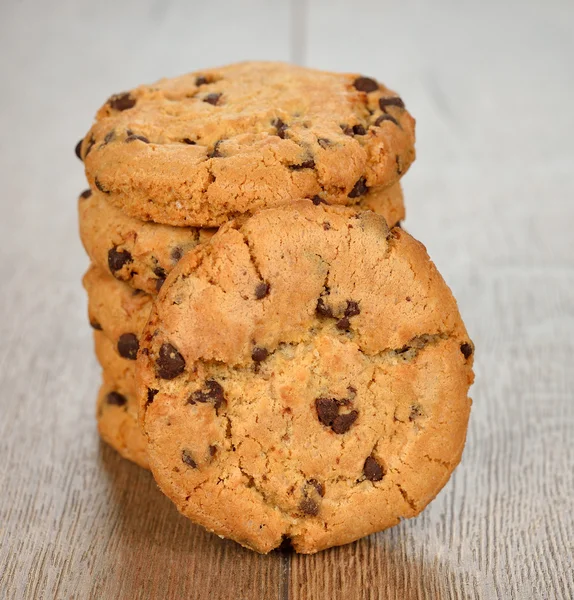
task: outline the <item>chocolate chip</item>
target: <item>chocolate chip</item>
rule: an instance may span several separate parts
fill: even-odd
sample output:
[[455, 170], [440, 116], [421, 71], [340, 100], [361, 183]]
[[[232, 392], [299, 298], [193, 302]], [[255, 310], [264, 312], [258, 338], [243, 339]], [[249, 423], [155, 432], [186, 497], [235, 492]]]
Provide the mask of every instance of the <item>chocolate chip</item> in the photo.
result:
[[214, 457], [216, 455], [217, 451], [217, 446], [213, 445], [210, 445], [209, 448], [209, 453], [211, 457]]
[[324, 425], [330, 427], [333, 423], [339, 412], [339, 405], [336, 399], [332, 398], [317, 398], [315, 401], [315, 407], [319, 421]]
[[218, 105], [220, 99], [222, 95], [221, 93], [211, 93], [209, 94], [203, 98], [203, 101], [210, 104], [215, 106]]
[[315, 206], [322, 204], [328, 205], [328, 203], [319, 196], [317, 195], [315, 195], [311, 200]]
[[358, 125], [354, 125], [352, 129], [353, 129], [353, 134], [356, 135], [364, 135], [367, 133], [366, 130], [363, 125], [359, 124]]
[[111, 142], [115, 135], [115, 131], [113, 130], [109, 131], [104, 138], [104, 140], [102, 145], [106, 145]]
[[380, 98], [379, 103], [380, 109], [384, 111], [387, 106], [394, 106], [405, 109], [405, 105], [400, 97], [388, 97], [386, 98]]
[[156, 360], [157, 370], [157, 374], [160, 378], [169, 380], [174, 378], [181, 374], [184, 371], [186, 363], [183, 357], [173, 345], [169, 343], [164, 343], [160, 348], [158, 357]]
[[82, 162], [83, 158], [82, 160], [81, 150], [83, 139], [80, 139], [78, 143], [76, 144], [75, 149], [75, 153], [79, 160], [80, 159]]
[[157, 278], [155, 282], [155, 288], [158, 293], [165, 282], [165, 278]]
[[183, 250], [179, 247], [176, 247], [172, 249], [171, 253], [171, 257], [173, 261], [177, 262], [182, 258], [183, 254]]
[[111, 405], [120, 406], [124, 406], [127, 402], [127, 398], [123, 395], [117, 392], [113, 391], [106, 396], [106, 402]]
[[348, 330], [350, 326], [350, 321], [348, 317], [343, 317], [336, 323], [336, 327], [341, 330]]
[[182, 461], [190, 467], [195, 469], [197, 468], [197, 464], [193, 459], [191, 453], [187, 450], [183, 449], [181, 455]]
[[165, 269], [158, 265], [159, 266], [154, 267], [153, 272], [156, 276], [161, 278], [165, 279], [167, 275]]
[[95, 144], [95, 138], [91, 135], [87, 145], [86, 148], [84, 155], [84, 159], [86, 158]]
[[329, 222], [325, 221], [324, 223], [323, 221], [323, 229], [327, 231], [328, 230], [330, 230], [331, 226]]
[[320, 146], [324, 149], [331, 145], [331, 141], [329, 139], [325, 138], [318, 138], [317, 141]]
[[324, 317], [333, 317], [333, 313], [331, 307], [330, 307], [324, 302], [323, 298], [320, 297], [317, 302], [316, 311], [317, 314]]
[[389, 121], [395, 124], [396, 125], [398, 125], [398, 121], [391, 115], [387, 114], [382, 114], [377, 118], [375, 122], [375, 126], [379, 126], [385, 121]]
[[112, 274], [122, 269], [124, 265], [133, 262], [133, 258], [131, 254], [126, 250], [118, 251], [116, 246], [108, 251], [108, 265]]
[[348, 299], [347, 303], [347, 307], [345, 310], [345, 314], [344, 312], [345, 317], [352, 317], [357, 315], [361, 313], [360, 308], [357, 302]]
[[267, 296], [269, 292], [270, 287], [268, 283], [262, 282], [256, 286], [255, 293], [256, 300], [257, 299], [261, 299]]
[[94, 320], [90, 320], [90, 325], [94, 330], [101, 331], [103, 330], [101, 324]]
[[468, 359], [473, 353], [473, 348], [471, 344], [465, 342], [460, 345], [460, 349], [465, 359]]
[[204, 85], [208, 83], [208, 79], [205, 76], [201, 75], [196, 78], [195, 85], [199, 87], [199, 86]]
[[86, 189], [79, 195], [80, 199], [87, 199], [91, 197], [92, 196], [92, 192], [91, 189]]
[[211, 379], [205, 381], [203, 389], [196, 391], [190, 395], [187, 402], [190, 404], [212, 402], [216, 410], [226, 401], [225, 399], [223, 387], [216, 381]]
[[423, 414], [422, 408], [418, 405], [412, 405], [411, 408], [409, 416], [409, 421], [414, 421], [424, 415]]
[[289, 127], [279, 118], [276, 119], [272, 121], [272, 125], [276, 128], [277, 134], [277, 136], [281, 138], [281, 139], [285, 139], [286, 137], [286, 131]]
[[366, 77], [362, 76], [355, 79], [353, 83], [354, 87], [359, 91], [369, 93], [378, 90], [378, 84], [376, 80]]
[[288, 555], [292, 555], [295, 551], [292, 542], [291, 538], [283, 534], [281, 544], [275, 550], [281, 554]]
[[117, 345], [118, 353], [124, 358], [131, 360], [136, 360], [137, 356], [137, 352], [139, 348], [139, 342], [137, 336], [133, 333], [126, 333], [121, 335], [118, 341]]
[[294, 170], [311, 169], [315, 167], [315, 161], [312, 159], [308, 159], [302, 163], [298, 164], [289, 165], [289, 169]]
[[263, 361], [268, 357], [269, 353], [267, 349], [262, 347], [255, 347], [252, 352], [251, 358], [252, 356], [253, 361], [257, 362], [261, 362]]
[[222, 140], [218, 140], [215, 144], [212, 150], [208, 155], [208, 158], [217, 158], [222, 157], [222, 154], [219, 152], [219, 148], [222, 142]]
[[301, 501], [299, 505], [300, 510], [307, 515], [314, 516], [318, 515], [319, 511], [319, 507], [317, 503], [312, 498], [304, 497]]
[[362, 196], [367, 193], [369, 188], [367, 186], [365, 177], [361, 177], [356, 183], [351, 191], [348, 195], [349, 198], [354, 198]]
[[97, 189], [101, 192], [105, 194], [110, 194], [110, 191], [105, 188], [98, 179], [96, 176], [95, 181], [95, 185]]
[[344, 124], [340, 126], [344, 134], [349, 136], [353, 136], [353, 129], [348, 125]]
[[158, 389], [148, 388], [147, 393], [147, 395], [146, 406], [152, 403], [155, 397], [159, 392], [159, 390]]
[[335, 418], [332, 424], [332, 429], [335, 433], [340, 434], [347, 432], [356, 420], [358, 416], [358, 412], [354, 410], [349, 413], [345, 414], [339, 415]]
[[365, 459], [363, 469], [363, 473], [366, 479], [372, 481], [381, 481], [383, 478], [383, 471], [381, 467], [377, 461], [371, 456], [370, 456]]
[[186, 144], [191, 145], [196, 145], [196, 143], [195, 141], [190, 139], [191, 138], [183, 138], [181, 141]]
[[317, 480], [315, 479], [309, 479], [307, 482], [308, 485], [312, 486], [319, 495], [319, 496], [324, 497], [325, 491], [324, 485]]
[[115, 110], [120, 111], [124, 111], [130, 109], [134, 107], [136, 103], [135, 99], [131, 97], [130, 93], [120, 93], [122, 94], [113, 95], [108, 101], [110, 107]]
[[149, 139], [144, 136], [140, 135], [132, 134], [125, 139], [125, 142], [128, 143], [138, 140], [143, 142], [147, 144], [148, 142], [149, 144]]

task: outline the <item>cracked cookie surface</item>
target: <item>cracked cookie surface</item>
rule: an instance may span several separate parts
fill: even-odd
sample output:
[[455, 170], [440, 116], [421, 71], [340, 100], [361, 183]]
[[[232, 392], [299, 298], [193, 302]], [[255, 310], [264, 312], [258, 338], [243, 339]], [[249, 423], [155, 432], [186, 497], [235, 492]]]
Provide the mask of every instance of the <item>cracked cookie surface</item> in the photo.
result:
[[143, 334], [137, 362], [138, 411], [147, 439], [150, 465], [158, 484], [183, 514], [211, 530], [260, 552], [268, 552], [288, 537], [296, 551], [310, 553], [373, 533], [419, 513], [445, 484], [462, 455], [470, 406], [468, 389], [472, 381], [473, 348], [460, 317], [455, 300], [421, 244], [399, 228], [389, 229], [383, 219], [371, 212], [357, 213], [346, 208], [317, 206], [305, 201], [263, 211], [241, 224], [227, 223], [209, 242], [188, 253], [166, 279]]
[[111, 97], [99, 110], [94, 124], [79, 146], [78, 154], [84, 161], [90, 187], [104, 194], [107, 200], [131, 216], [144, 220], [180, 226], [216, 227], [233, 217], [297, 199], [317, 197], [331, 204], [355, 204], [372, 188], [386, 188], [397, 182], [414, 160], [414, 121], [397, 94], [372, 79], [353, 74], [329, 73], [281, 63], [247, 62], [164, 80]]
[[[140, 220], [129, 216], [108, 202], [101, 192], [87, 190], [80, 195], [78, 202], [80, 234], [83, 245], [92, 262], [102, 270], [127, 283], [134, 288], [155, 296], [168, 274], [185, 253], [212, 237], [216, 229], [168, 226]], [[405, 218], [405, 210], [401, 185], [398, 183], [387, 189], [375, 189], [368, 192], [355, 207], [359, 210], [371, 210], [383, 216], [389, 225], [393, 226]]]

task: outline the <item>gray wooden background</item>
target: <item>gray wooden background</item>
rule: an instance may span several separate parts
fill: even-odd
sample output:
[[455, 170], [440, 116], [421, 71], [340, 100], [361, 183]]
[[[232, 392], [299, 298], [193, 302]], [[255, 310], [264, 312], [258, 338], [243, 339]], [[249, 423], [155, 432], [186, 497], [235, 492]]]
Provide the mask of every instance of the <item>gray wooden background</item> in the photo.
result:
[[[259, 0], [204, 2], [177, 0], [0, 0], [0, 598], [125, 599], [359, 599], [574, 599], [574, 5], [573, 1], [355, 0]], [[76, 231], [76, 195], [85, 187], [81, 165], [72, 152], [77, 139], [87, 131], [96, 108], [111, 94], [160, 77], [247, 58], [292, 60], [320, 68], [357, 71], [379, 78], [399, 91], [418, 121], [418, 160], [404, 181], [408, 214], [406, 227], [424, 242], [455, 293], [477, 347], [473, 413], [463, 463], [436, 501], [419, 518], [360, 542], [311, 557], [274, 554], [263, 558], [203, 532], [180, 516], [156, 488], [150, 475], [122, 460], [98, 441], [93, 413], [98, 379], [80, 278], [87, 265]]]

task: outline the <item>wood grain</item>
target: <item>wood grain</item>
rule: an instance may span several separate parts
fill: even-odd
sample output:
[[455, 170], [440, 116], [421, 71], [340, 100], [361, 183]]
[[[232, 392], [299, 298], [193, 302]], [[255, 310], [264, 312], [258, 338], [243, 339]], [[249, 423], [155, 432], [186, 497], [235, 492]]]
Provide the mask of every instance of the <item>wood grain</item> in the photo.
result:
[[[574, 278], [574, 156], [573, 3], [554, 0], [468, 3], [364, 0], [360, 6], [345, 0], [251, 0], [223, 3], [168, 1], [8, 0], [0, 4], [0, 183], [0, 281], [0, 599], [317, 599], [574, 599]], [[88, 264], [77, 237], [75, 197], [86, 184], [72, 147], [88, 127], [96, 108], [109, 94], [161, 76], [252, 57], [293, 60], [317, 67], [361, 71], [398, 89], [418, 121], [418, 161], [405, 179], [409, 230], [422, 240], [454, 291], [477, 347], [473, 410], [464, 460], [442, 493], [420, 517], [351, 545], [308, 557], [282, 553], [259, 556], [209, 534], [185, 520], [159, 492], [150, 476], [99, 443], [93, 413], [99, 374], [93, 355], [80, 276]]]

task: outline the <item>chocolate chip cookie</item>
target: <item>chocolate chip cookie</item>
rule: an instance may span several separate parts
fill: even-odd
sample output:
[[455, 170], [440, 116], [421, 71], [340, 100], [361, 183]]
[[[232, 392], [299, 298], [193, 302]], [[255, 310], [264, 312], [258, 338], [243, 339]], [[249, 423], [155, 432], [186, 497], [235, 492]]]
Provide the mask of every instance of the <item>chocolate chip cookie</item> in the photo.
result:
[[217, 227], [232, 217], [302, 198], [316, 199], [331, 204], [355, 204], [373, 188], [387, 188], [397, 182], [414, 160], [414, 121], [401, 98], [374, 79], [355, 74], [329, 73], [281, 63], [247, 62], [166, 79], [112, 96], [97, 113], [96, 121], [77, 149], [84, 162], [90, 187], [103, 193], [108, 201], [138, 219], [179, 226]]
[[[157, 294], [167, 275], [183, 255], [200, 243], [209, 239], [217, 229], [176, 227], [143, 221], [129, 216], [108, 202], [101, 192], [87, 190], [80, 195], [78, 205], [79, 213], [80, 235], [85, 249], [92, 262], [102, 270], [138, 289], [153, 295]], [[404, 219], [405, 213], [402, 190], [399, 183], [387, 189], [374, 189], [361, 198], [355, 208], [371, 210], [383, 216], [391, 226]]]
[[379, 531], [419, 513], [443, 487], [462, 456], [471, 401], [467, 393], [472, 380], [473, 348], [451, 293], [421, 244], [399, 228], [390, 229], [377, 214], [303, 202], [264, 210], [242, 224], [226, 223], [211, 240], [184, 256], [163, 285], [142, 336], [137, 365], [137, 389], [141, 425], [147, 435], [150, 466], [159, 485], [183, 514], [214, 532], [260, 552], [268, 552], [288, 538], [298, 552], [311, 553]]
[[152, 302], [152, 297], [145, 293], [134, 289], [103, 271], [92, 264], [84, 276], [83, 283], [88, 295], [88, 314], [91, 327], [97, 331], [102, 331], [110, 339], [119, 355], [126, 359], [135, 361], [139, 345], [139, 337], [150, 313]]

